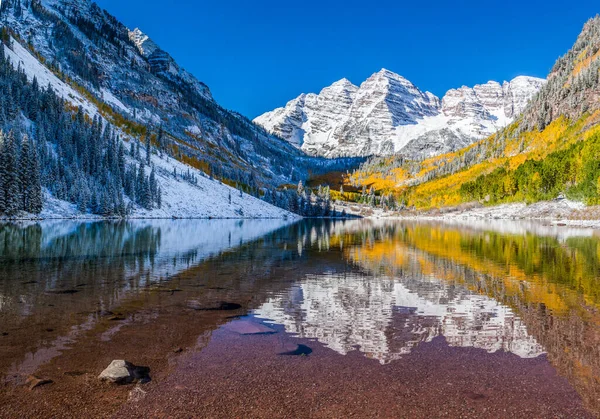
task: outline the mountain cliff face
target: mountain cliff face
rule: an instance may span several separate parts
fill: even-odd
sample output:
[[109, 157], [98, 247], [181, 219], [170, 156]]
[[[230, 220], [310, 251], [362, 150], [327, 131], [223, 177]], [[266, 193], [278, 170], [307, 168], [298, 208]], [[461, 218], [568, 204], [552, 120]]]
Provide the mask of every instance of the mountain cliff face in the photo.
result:
[[383, 155], [401, 153], [413, 158], [421, 158], [455, 150], [490, 135], [514, 120], [522, 111], [529, 100], [546, 82], [542, 79], [521, 76], [502, 84], [493, 81], [470, 88], [465, 86], [450, 90], [441, 100], [429, 92], [423, 92], [408, 80], [386, 69], [382, 69], [370, 77], [358, 87], [343, 79], [324, 89], [318, 94], [304, 94], [291, 101], [285, 106], [257, 117], [254, 121], [273, 133], [286, 139], [309, 154], [329, 157], [348, 156]]
[[561, 116], [572, 120], [576, 120], [586, 113], [592, 113], [600, 108], [600, 16], [597, 16], [586, 22], [573, 47], [564, 55], [558, 59], [548, 76], [548, 82], [540, 92], [530, 103], [524, 113], [524, 119], [523, 130], [530, 130], [535, 128], [542, 129]]

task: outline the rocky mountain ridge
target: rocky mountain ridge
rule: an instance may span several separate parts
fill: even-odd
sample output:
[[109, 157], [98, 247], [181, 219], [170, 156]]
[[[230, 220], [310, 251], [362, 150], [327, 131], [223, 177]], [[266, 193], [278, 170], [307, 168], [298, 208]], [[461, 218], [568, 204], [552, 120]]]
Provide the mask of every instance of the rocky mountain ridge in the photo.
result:
[[323, 89], [319, 94], [303, 94], [287, 103], [285, 107], [263, 114], [254, 120], [268, 131], [281, 137], [310, 154], [329, 157], [379, 155], [401, 153], [413, 158], [421, 158], [455, 150], [490, 135], [514, 120], [523, 110], [532, 96], [545, 84], [545, 80], [532, 77], [520, 76], [502, 84], [493, 81], [471, 88], [466, 86], [451, 90], [441, 99], [429, 92], [424, 92], [403, 77], [383, 68], [357, 87], [345, 78]]

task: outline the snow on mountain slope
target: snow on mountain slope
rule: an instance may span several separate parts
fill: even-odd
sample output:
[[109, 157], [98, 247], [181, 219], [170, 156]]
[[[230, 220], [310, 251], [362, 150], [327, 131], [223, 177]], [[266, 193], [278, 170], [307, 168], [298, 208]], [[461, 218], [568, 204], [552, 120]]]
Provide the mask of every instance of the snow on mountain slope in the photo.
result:
[[403, 153], [413, 158], [421, 158], [457, 149], [490, 135], [511, 122], [521, 113], [528, 101], [546, 83], [543, 79], [521, 76], [502, 84], [491, 81], [485, 84], [450, 90], [441, 100], [429, 92], [423, 92], [405, 78], [384, 68], [357, 87], [344, 78], [317, 94], [304, 94], [289, 102], [286, 106], [264, 114], [253, 120], [269, 131], [286, 139], [309, 154], [329, 157], [346, 156], [385, 155], [395, 153]]
[[[152, 163], [156, 169], [157, 178], [163, 192], [163, 204], [160, 209], [146, 210], [138, 206], [134, 207], [132, 217], [168, 218], [172, 217], [187, 218], [280, 218], [296, 216], [249, 195], [241, 193], [237, 190], [208, 177], [202, 172], [169, 157], [152, 155]], [[74, 105], [82, 107], [88, 115], [92, 116], [99, 113], [95, 105], [83, 97], [70, 86], [59, 79], [15, 40], [12, 40], [12, 47], [0, 46], [13, 65], [23, 69], [29, 80], [36, 78], [41, 86], [50, 86], [60, 96]], [[46, 192], [44, 198], [44, 208], [41, 218], [58, 218], [83, 216], [74, 205], [56, 199]], [[198, 184], [193, 184], [182, 179], [181, 174], [189, 172], [198, 178]], [[115, 102], [119, 101], [106, 90], [105, 100]], [[129, 139], [127, 135], [121, 133], [123, 139]], [[177, 177], [173, 175], [174, 171], [181, 175]]]
[[[136, 210], [134, 217], [152, 217], [205, 218], [281, 218], [286, 217], [297, 218], [297, 216], [267, 203], [250, 195], [243, 193], [236, 189], [209, 178], [202, 172], [194, 169], [172, 158], [161, 158], [156, 155], [152, 155], [152, 162], [156, 168], [158, 180], [163, 190], [162, 200], [163, 204], [161, 209], [145, 210], [141, 208]], [[188, 170], [197, 176], [198, 184], [192, 184], [178, 177], [173, 176], [174, 169], [179, 174], [184, 173]]]
[[147, 57], [151, 55], [159, 48], [146, 34], [144, 34], [138, 27], [129, 33], [129, 37], [131, 41], [135, 44], [140, 51], [141, 54]]
[[[156, 176], [162, 191], [162, 207], [147, 210], [139, 206], [135, 205], [130, 218], [254, 218], [277, 218], [296, 219], [300, 217], [222, 183], [209, 177], [204, 173], [167, 156], [152, 155], [151, 159], [156, 171]], [[56, 199], [46, 191], [44, 195], [44, 208], [39, 218], [45, 219], [66, 218], [101, 218], [82, 213], [78, 210], [76, 205]], [[189, 173], [197, 177], [197, 184], [186, 181], [181, 175]]]

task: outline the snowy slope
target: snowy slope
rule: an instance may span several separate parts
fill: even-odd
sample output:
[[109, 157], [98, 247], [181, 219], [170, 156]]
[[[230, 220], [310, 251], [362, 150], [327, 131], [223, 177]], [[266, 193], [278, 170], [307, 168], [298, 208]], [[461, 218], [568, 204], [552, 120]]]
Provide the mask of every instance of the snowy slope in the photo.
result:
[[[152, 163], [156, 168], [158, 181], [163, 193], [163, 203], [162, 208], [149, 211], [139, 207], [134, 208], [133, 217], [167, 218], [171, 217], [190, 218], [271, 218], [294, 217], [296, 216], [246, 194], [242, 194], [237, 190], [208, 177], [202, 172], [171, 158], [152, 155]], [[76, 106], [81, 106], [91, 117], [99, 112], [94, 104], [84, 98], [76, 91], [58, 78], [15, 40], [12, 41], [12, 49], [3, 46], [5, 53], [15, 67], [21, 66], [30, 81], [36, 78], [41, 86], [50, 86], [59, 95]], [[41, 218], [50, 218], [79, 217], [85, 215], [79, 213], [74, 205], [56, 199], [47, 193], [44, 197], [44, 208]], [[198, 179], [197, 185], [186, 182], [180, 177], [173, 177], [174, 168], [177, 173], [194, 173]], [[117, 106], [125, 106], [107, 90], [104, 97], [107, 102], [111, 102]], [[124, 142], [130, 140], [125, 134], [121, 133]], [[231, 194], [231, 204], [229, 199]]]
[[[136, 205], [130, 218], [254, 218], [276, 218], [299, 219], [297, 215], [281, 209], [231, 187], [209, 178], [202, 172], [192, 168], [172, 158], [152, 155], [152, 163], [156, 168], [156, 174], [158, 182], [162, 189], [162, 206], [149, 211]], [[100, 218], [87, 214], [83, 214], [78, 211], [76, 205], [58, 200], [46, 192], [44, 198], [44, 209], [39, 217], [44, 219], [65, 218]], [[173, 168], [178, 173], [187, 173], [188, 170], [198, 178], [198, 185], [187, 182], [179, 176], [173, 176]]]
[[370, 77], [358, 87], [343, 79], [324, 89], [318, 94], [303, 94], [289, 102], [286, 106], [264, 114], [253, 120], [269, 131], [282, 137], [309, 154], [329, 157], [346, 156], [385, 155], [395, 153], [402, 153], [414, 158], [426, 157], [457, 149], [492, 134], [512, 122], [522, 111], [530, 99], [544, 84], [546, 80], [521, 76], [502, 84], [493, 81], [470, 88], [465, 86], [450, 90], [441, 100], [429, 92], [423, 92], [405, 78], [386, 69], [382, 69]]
[[[250, 195], [243, 193], [236, 189], [209, 178], [202, 172], [192, 168], [172, 158], [161, 158], [156, 155], [152, 155], [152, 162], [156, 168], [158, 181], [163, 191], [162, 200], [162, 208], [149, 211], [141, 208], [136, 209], [134, 217], [155, 217], [204, 218], [277, 218], [288, 217], [297, 218], [297, 216], [267, 203]], [[172, 175], [174, 167], [177, 173], [183, 173], [189, 171], [197, 176], [199, 184], [195, 185]], [[231, 204], [228, 202], [231, 196]]]

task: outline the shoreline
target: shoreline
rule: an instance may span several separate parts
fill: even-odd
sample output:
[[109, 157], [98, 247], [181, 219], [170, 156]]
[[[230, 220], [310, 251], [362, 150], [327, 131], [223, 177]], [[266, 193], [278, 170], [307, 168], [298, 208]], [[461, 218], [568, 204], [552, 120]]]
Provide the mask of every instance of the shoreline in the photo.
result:
[[29, 217], [7, 218], [0, 218], [0, 224], [4, 223], [19, 222], [67, 221], [119, 221], [142, 220], [300, 220], [304, 218], [298, 215], [291, 217], [286, 216], [282, 217], [173, 217], [148, 217], [144, 216], [138, 217], [127, 217], [123, 218], [115, 217], [98, 217], [89, 215], [91, 216], [71, 217]]
[[503, 220], [519, 222], [524, 221], [547, 223], [554, 226], [578, 227], [583, 228], [600, 229], [600, 207], [592, 206], [586, 206], [582, 203], [561, 198], [550, 201], [542, 201], [530, 204], [522, 203], [513, 203], [485, 206], [478, 204], [459, 207], [437, 209], [421, 212], [414, 210], [409, 210], [390, 212], [385, 212], [378, 208], [372, 208], [358, 205], [344, 206], [347, 210], [354, 206], [353, 214], [358, 215], [362, 214], [365, 219], [384, 220], [407, 220], [440, 221], [473, 220], [484, 221]]
[[[489, 207], [481, 205], [464, 207], [444, 208], [420, 213], [416, 211], [405, 211], [385, 212], [378, 208], [373, 208], [362, 205], [343, 205], [336, 208], [349, 210], [354, 207], [354, 211], [347, 211], [347, 217], [304, 217], [293, 213], [282, 217], [269, 216], [259, 217], [223, 217], [203, 216], [193, 217], [165, 216], [104, 217], [91, 215], [38, 217], [32, 216], [23, 216], [12, 218], [0, 217], [0, 224], [27, 222], [40, 222], [59, 221], [82, 222], [158, 220], [278, 220], [299, 221], [307, 219], [340, 220], [355, 220], [359, 219], [372, 220], [451, 221], [462, 220], [493, 221], [497, 220], [538, 222], [558, 227], [571, 227], [595, 229], [600, 229], [600, 207], [586, 206], [582, 203], [563, 199], [557, 199], [552, 201], [541, 201], [533, 204], [517, 203], [501, 204]], [[371, 213], [365, 213], [367, 209]]]

